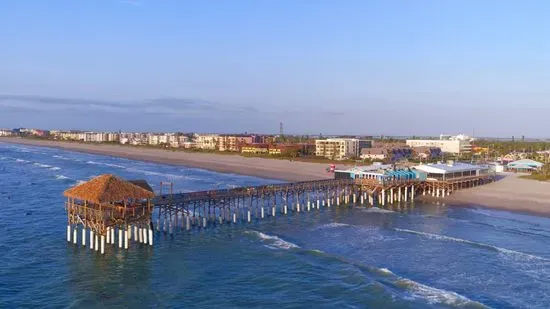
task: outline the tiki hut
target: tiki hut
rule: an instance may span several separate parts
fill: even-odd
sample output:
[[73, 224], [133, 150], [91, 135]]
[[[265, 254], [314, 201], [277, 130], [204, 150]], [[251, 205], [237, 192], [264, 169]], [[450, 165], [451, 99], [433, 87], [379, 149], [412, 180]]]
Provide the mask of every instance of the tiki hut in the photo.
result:
[[108, 243], [114, 243], [115, 229], [119, 230], [119, 246], [121, 248], [123, 237], [126, 249], [132, 226], [137, 230], [148, 230], [153, 206], [151, 200], [154, 196], [154, 192], [147, 182], [143, 180], [138, 180], [130, 182], [111, 174], [106, 174], [94, 178], [89, 181], [66, 190], [63, 195], [67, 197], [66, 209], [68, 216], [68, 240], [70, 240], [70, 229], [74, 226], [74, 240], [76, 244], [76, 231], [78, 226], [82, 225], [82, 243], [85, 244], [85, 230], [90, 228], [90, 245], [93, 249], [93, 236], [95, 232], [95, 246], [98, 251], [97, 236], [101, 236], [102, 253], [105, 235]]

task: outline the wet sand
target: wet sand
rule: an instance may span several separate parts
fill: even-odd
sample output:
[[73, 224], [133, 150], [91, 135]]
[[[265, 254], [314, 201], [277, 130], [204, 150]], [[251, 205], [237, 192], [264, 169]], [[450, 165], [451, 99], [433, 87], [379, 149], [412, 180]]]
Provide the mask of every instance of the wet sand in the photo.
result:
[[546, 216], [550, 216], [550, 182], [544, 182], [528, 179], [523, 179], [517, 174], [507, 174], [502, 176], [503, 178], [493, 183], [482, 186], [467, 189], [455, 192], [444, 200], [448, 204], [474, 204], [487, 207], [513, 211], [517, 211]]
[[89, 144], [15, 138], [0, 138], [0, 142], [58, 148], [74, 151], [95, 154], [113, 156], [136, 160], [167, 164], [181, 165], [189, 167], [198, 168], [219, 172], [253, 176], [288, 181], [302, 181], [333, 178], [333, 174], [326, 173], [327, 164], [291, 161], [287, 160], [242, 157], [238, 155], [224, 154], [200, 153], [136, 147], [117, 145]]

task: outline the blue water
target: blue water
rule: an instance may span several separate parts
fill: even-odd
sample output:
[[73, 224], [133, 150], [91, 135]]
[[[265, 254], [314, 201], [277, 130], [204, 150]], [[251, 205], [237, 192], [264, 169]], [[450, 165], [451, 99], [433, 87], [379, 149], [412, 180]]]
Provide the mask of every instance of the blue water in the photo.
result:
[[341, 206], [305, 214], [271, 218], [250, 224], [227, 225], [210, 229], [176, 233], [174, 237], [156, 234], [154, 248], [133, 245], [127, 252], [108, 246], [104, 256], [66, 242], [66, 220], [62, 192], [69, 187], [103, 173], [114, 173], [128, 179], [145, 178], [158, 191], [160, 181], [174, 181], [177, 192], [271, 183], [276, 181], [175, 166], [155, 164], [110, 157], [76, 153], [54, 149], [4, 144], [0, 144], [0, 308], [40, 307], [49, 308], [127, 307], [132, 308], [208, 307], [223, 308], [249, 307], [262, 308], [300, 307], [349, 308], [550, 308], [550, 219], [473, 207], [453, 207], [442, 205], [417, 205], [405, 209], [384, 209]]

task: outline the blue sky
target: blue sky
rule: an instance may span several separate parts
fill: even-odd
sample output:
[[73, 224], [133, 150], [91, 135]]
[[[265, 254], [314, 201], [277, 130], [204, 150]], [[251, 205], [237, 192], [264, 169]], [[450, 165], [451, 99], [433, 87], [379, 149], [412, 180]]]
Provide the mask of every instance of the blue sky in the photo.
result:
[[30, 126], [43, 128], [175, 131], [277, 132], [282, 120], [288, 133], [335, 134], [436, 135], [440, 133], [471, 133], [474, 128], [477, 135], [547, 137], [545, 124], [550, 112], [550, 1], [442, 1], [438, 0], [368, 1], [303, 1], [289, 0], [267, 1], [150, 0], [44, 1], [14, 0], [0, 2], [0, 127]]

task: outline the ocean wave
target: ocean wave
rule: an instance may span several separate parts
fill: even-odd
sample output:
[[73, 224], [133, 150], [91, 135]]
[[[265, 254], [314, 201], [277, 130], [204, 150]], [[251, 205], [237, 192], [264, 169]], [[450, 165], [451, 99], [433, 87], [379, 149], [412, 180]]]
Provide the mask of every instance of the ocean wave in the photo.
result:
[[431, 239], [457, 242], [466, 244], [481, 248], [490, 250], [507, 255], [513, 256], [517, 256], [525, 259], [532, 260], [550, 261], [550, 259], [534, 255], [513, 250], [499, 247], [488, 244], [476, 242], [468, 240], [437, 234], [428, 233], [419, 231], [410, 230], [406, 229], [394, 228], [395, 231], [402, 232], [422, 236]]
[[267, 243], [265, 246], [268, 248], [273, 249], [284, 249], [286, 250], [291, 249], [300, 248], [299, 246], [293, 243], [284, 240], [278, 237], [279, 236], [270, 235], [257, 231], [245, 231], [245, 233], [254, 235], [261, 239], [263, 241]]
[[62, 169], [60, 167], [52, 166], [54, 167], [50, 167], [49, 169], [54, 171]]
[[343, 227], [347, 227], [351, 226], [351, 225], [343, 223], [333, 222], [332, 223], [324, 224], [313, 229], [315, 230], [326, 229], [330, 229]]
[[57, 175], [54, 177], [58, 180], [63, 180], [70, 179], [69, 177], [62, 175]]
[[37, 162], [32, 164], [35, 166], [36, 166], [44, 168], [50, 168], [53, 166], [49, 165], [40, 163]]
[[84, 183], [86, 183], [86, 181], [82, 180], [77, 180], [75, 185], [80, 185]]
[[393, 211], [376, 207], [372, 207], [370, 208], [362, 209], [363, 212], [372, 213], [396, 213]]
[[16, 159], [16, 162], [26, 163], [29, 162], [29, 161], [21, 159]]
[[127, 171], [137, 173], [143, 174], [151, 176], [158, 176], [168, 178], [178, 179], [195, 180], [200, 180], [200, 179], [187, 176], [174, 174], [157, 172], [144, 170], [132, 168], [128, 168]]
[[125, 169], [127, 168], [124, 166], [119, 165], [115, 164], [99, 162], [92, 161], [88, 161], [85, 163], [93, 165], [101, 165], [105, 166], [118, 168]]
[[420, 283], [406, 278], [398, 277], [394, 284], [399, 287], [403, 288], [411, 293], [412, 298], [419, 298], [424, 300], [431, 304], [443, 304], [445, 305], [463, 308], [465, 307], [470, 308], [490, 308], [480, 303], [472, 300], [455, 292], [437, 288]]

